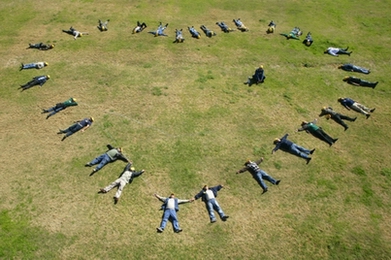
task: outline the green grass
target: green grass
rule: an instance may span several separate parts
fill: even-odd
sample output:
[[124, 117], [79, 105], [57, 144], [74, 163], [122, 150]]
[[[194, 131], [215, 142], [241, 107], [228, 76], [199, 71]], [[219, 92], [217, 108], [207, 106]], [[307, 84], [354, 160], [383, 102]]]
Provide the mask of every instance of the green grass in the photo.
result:
[[[132, 3], [128, 1], [73, 1], [66, 3], [43, 1], [34, 4], [2, 0], [0, 4], [1, 29], [0, 108], [2, 157], [0, 167], [2, 198], [0, 204], [0, 259], [350, 259], [389, 259], [391, 254], [390, 215], [391, 164], [389, 158], [390, 78], [389, 59], [391, 55], [389, 1], [361, 1], [263, 1], [160, 1]], [[218, 201], [230, 218], [227, 222], [210, 223], [203, 202], [182, 205], [178, 215], [183, 232], [175, 235], [169, 226], [163, 234], [155, 234], [161, 219], [160, 202], [153, 197], [154, 192], [165, 196], [174, 191], [180, 199], [193, 197], [204, 184], [215, 185], [221, 183], [227, 187], [219, 192]], [[146, 169], [145, 174], [126, 187], [119, 203], [113, 206], [114, 190], [104, 196], [96, 192], [117, 178], [125, 165], [121, 162], [112, 163], [90, 178], [84, 164], [105, 151], [107, 143], [123, 147], [138, 169]], [[346, 132], [336, 123], [320, 118], [319, 125], [339, 141], [331, 148], [305, 132], [295, 133], [302, 121], [315, 119], [324, 105], [357, 119]], [[249, 173], [235, 174], [245, 160], [266, 158], [260, 167], [282, 182], [279, 186], [269, 185], [269, 192], [261, 196], [261, 189]], [[310, 164], [306, 165], [304, 160], [279, 151], [272, 155], [273, 139], [289, 133], [290, 140], [316, 151]], [[375, 89], [352, 87], [341, 80], [349, 73], [336, 69], [338, 65], [349, 62], [371, 69], [370, 75], [355, 75], [380, 84]], [[86, 132], [76, 134], [62, 142], [56, 132], [76, 120], [93, 115], [96, 121]], [[339, 96], [348, 96], [376, 109], [370, 119], [343, 108], [336, 102]], [[297, 25], [305, 34], [310, 30], [316, 42], [309, 48], [297, 41], [287, 40], [278, 34], [288, 32]], [[46, 120], [40, 111], [70, 97], [77, 98], [79, 105], [65, 110]], [[251, 31], [223, 34], [215, 23], [222, 20], [233, 27], [232, 18], [240, 18]], [[267, 77], [264, 84], [250, 87], [242, 84], [260, 64], [264, 65]], [[35, 87], [21, 93], [16, 89], [36, 75], [50, 74], [51, 78], [42, 88]], [[187, 31], [188, 25], [198, 28], [202, 24], [217, 32], [217, 37], [193, 39]], [[354, 53], [350, 56], [331, 57], [322, 53], [328, 46], [349, 47]], [[50, 65], [42, 70], [18, 71], [20, 62], [48, 61]], [[56, 43], [56, 47], [51, 51], [25, 50], [30, 42]], [[160, 21], [169, 24], [166, 37], [154, 37], [147, 32], [156, 29]], [[76, 40], [61, 31], [71, 26], [90, 34]], [[181, 44], [174, 44], [174, 30], [183, 28], [186, 41]], [[137, 21], [147, 22], [148, 28], [140, 34], [130, 34]], [[98, 32], [97, 20], [110, 19], [108, 32]], [[268, 36], [265, 32], [270, 19], [277, 23], [277, 32]]]

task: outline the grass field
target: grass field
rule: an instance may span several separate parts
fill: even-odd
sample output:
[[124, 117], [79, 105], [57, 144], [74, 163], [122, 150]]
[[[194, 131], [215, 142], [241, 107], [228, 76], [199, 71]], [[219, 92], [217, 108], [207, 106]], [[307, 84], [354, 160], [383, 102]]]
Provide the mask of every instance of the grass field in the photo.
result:
[[[188, 0], [124, 1], [83, 0], [65, 1], [0, 1], [0, 57], [2, 86], [0, 90], [0, 143], [2, 150], [0, 161], [0, 259], [353, 259], [391, 259], [391, 219], [390, 104], [391, 26], [389, 1], [309, 1], [243, 1], [233, 0], [192, 1]], [[230, 220], [211, 224], [202, 201], [182, 205], [178, 217], [183, 233], [175, 234], [169, 224], [163, 234], [155, 233], [161, 219], [160, 203], [152, 194], [167, 195], [174, 191], [179, 198], [191, 198], [205, 185], [225, 184], [217, 199]], [[118, 205], [113, 204], [114, 190], [107, 194], [97, 194], [98, 190], [116, 179], [126, 164], [119, 162], [109, 164], [91, 178], [84, 164], [105, 151], [107, 144], [122, 147], [137, 169], [146, 169], [145, 173], [125, 188]], [[331, 147], [303, 132], [295, 132], [303, 120], [310, 121], [318, 117], [322, 106], [331, 106], [337, 111], [359, 119], [348, 123], [348, 130], [325, 118], [318, 118], [318, 125], [339, 141]], [[279, 186], [270, 185], [266, 195], [249, 173], [235, 174], [247, 159], [255, 160], [261, 157], [266, 158], [260, 167], [281, 182]], [[272, 155], [273, 139], [289, 133], [290, 140], [316, 151], [310, 164], [299, 158], [279, 151]], [[62, 142], [56, 131], [90, 115], [96, 119], [91, 128], [73, 135]], [[344, 109], [337, 101], [338, 97], [350, 97], [376, 109], [370, 118]], [[46, 121], [40, 111], [70, 98], [77, 98], [79, 105], [60, 112]], [[297, 25], [305, 34], [310, 31], [315, 43], [308, 48], [299, 41], [285, 39], [278, 33], [287, 33]], [[251, 31], [223, 34], [215, 23], [223, 20], [234, 28], [233, 18], [240, 18]], [[341, 80], [347, 74], [380, 83], [375, 89], [350, 86]], [[214, 38], [191, 39], [186, 27], [199, 28], [202, 23], [218, 33]], [[261, 63], [267, 76], [265, 83], [248, 87], [243, 83]], [[20, 92], [17, 88], [35, 76], [46, 74], [52, 76], [45, 85]], [[370, 75], [345, 72], [336, 68], [345, 62], [371, 69]], [[322, 53], [329, 46], [351, 48], [352, 56], [333, 57]], [[20, 64], [45, 60], [50, 65], [42, 70], [19, 71]], [[71, 26], [90, 34], [76, 40], [61, 31]], [[159, 22], [168, 23], [167, 37], [155, 37], [147, 32], [157, 29]], [[55, 49], [47, 51], [27, 49], [29, 43], [55, 43]], [[147, 23], [148, 28], [140, 34], [130, 34], [138, 21]], [[175, 29], [182, 29], [186, 40], [181, 44], [174, 44]], [[98, 20], [110, 19], [107, 32], [98, 32]], [[270, 19], [277, 23], [276, 34], [265, 34]]]

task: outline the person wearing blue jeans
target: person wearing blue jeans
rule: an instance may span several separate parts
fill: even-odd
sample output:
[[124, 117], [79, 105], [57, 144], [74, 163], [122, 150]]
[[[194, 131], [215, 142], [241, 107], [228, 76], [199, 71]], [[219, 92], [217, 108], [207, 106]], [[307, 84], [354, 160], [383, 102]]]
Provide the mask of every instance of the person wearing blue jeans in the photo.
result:
[[164, 34], [164, 30], [168, 27], [168, 22], [164, 27], [161, 22], [160, 23], [156, 31], [154, 31], [148, 32], [154, 35], [155, 37], [160, 36], [166, 36], [168, 35]]
[[304, 159], [307, 161], [307, 165], [311, 160], [312, 159], [309, 155], [314, 153], [315, 149], [310, 150], [300, 146], [287, 139], [287, 138], [289, 134], [285, 134], [282, 138], [276, 138], [273, 143], [276, 145], [274, 149], [273, 148], [272, 153], [274, 153], [279, 149], [283, 151], [294, 155]]
[[40, 69], [45, 67], [49, 65], [48, 64], [47, 62], [34, 62], [36, 63], [21, 64], [20, 71], [24, 69], [31, 69], [35, 68], [36, 69]]
[[262, 188], [264, 193], [268, 191], [268, 187], [267, 186], [263, 180], [264, 179], [277, 186], [280, 182], [280, 180], [276, 180], [272, 177], [267, 174], [266, 172], [261, 169], [260, 169], [258, 165], [264, 160], [263, 156], [260, 160], [254, 162], [250, 160], [247, 160], [244, 165], [245, 167], [237, 171], [236, 174], [242, 173], [248, 171], [252, 174], [253, 177], [258, 183]]
[[63, 141], [68, 137], [81, 130], [81, 132], [83, 132], [88, 128], [91, 126], [94, 121], [94, 118], [92, 117], [88, 117], [90, 118], [85, 118], [81, 120], [77, 121], [75, 121], [73, 125], [69, 126], [67, 129], [63, 130], [60, 129], [58, 133], [56, 134], [65, 134], [61, 141]]
[[179, 204], [187, 203], [192, 201], [193, 203], [194, 199], [187, 200], [179, 199], [175, 197], [174, 193], [170, 193], [172, 194], [168, 197], [164, 197], [157, 195], [159, 194], [154, 194], [154, 196], [164, 203], [162, 204], [161, 209], [162, 211], [163, 209], [163, 214], [161, 223], [157, 230], [158, 233], [162, 233], [164, 230], [168, 221], [172, 222], [173, 227], [175, 233], [179, 233], [183, 230], [180, 228], [177, 216], [177, 212], [179, 211]]
[[365, 74], [369, 74], [370, 72], [370, 70], [362, 67], [351, 64], [344, 64], [339, 66], [338, 67], [338, 68], [343, 70], [346, 71], [353, 72], [357, 72]]
[[232, 29], [226, 24], [224, 23], [226, 22], [216, 22], [216, 23], [221, 29], [224, 33], [228, 33], [232, 31], [234, 30]]
[[212, 223], [216, 222], [216, 218], [214, 212], [214, 210], [216, 210], [222, 220], [222, 221], [226, 221], [229, 217], [224, 213], [216, 199], [217, 195], [217, 192], [223, 188], [224, 187], [223, 185], [219, 185], [212, 187], [208, 187], [208, 185], [205, 185], [199, 193], [194, 196], [194, 200], [201, 198], [204, 203], [205, 201], [205, 205], [208, 211], [211, 223]]
[[198, 39], [202, 36], [201, 35], [194, 27], [193, 25], [192, 27], [188, 27], [188, 29], [192, 37]]
[[68, 107], [73, 106], [77, 106], [78, 104], [75, 99], [71, 97], [67, 100], [61, 103], [58, 103], [54, 106], [48, 109], [44, 109], [43, 108], [42, 113], [49, 113], [47, 117], [45, 118], [47, 119], [52, 116], [59, 112], [60, 111], [65, 109]]
[[91, 167], [94, 165], [98, 164], [98, 166], [94, 169], [93, 170], [90, 175], [91, 176], [101, 169], [107, 164], [115, 161], [118, 160], [118, 159], [128, 163], [132, 163], [129, 159], [128, 160], [124, 154], [123, 156], [123, 151], [121, 147], [115, 148], [112, 145], [108, 144], [107, 146], [108, 150], [103, 154], [95, 158], [90, 162], [84, 165], [87, 167]]

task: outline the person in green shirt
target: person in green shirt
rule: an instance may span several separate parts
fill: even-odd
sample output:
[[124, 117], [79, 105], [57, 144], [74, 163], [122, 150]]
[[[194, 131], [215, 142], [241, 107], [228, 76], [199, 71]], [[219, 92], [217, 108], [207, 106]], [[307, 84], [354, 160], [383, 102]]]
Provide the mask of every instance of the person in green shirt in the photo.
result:
[[72, 97], [67, 100], [63, 102], [59, 103], [58, 103], [54, 106], [48, 109], [42, 109], [42, 114], [47, 113], [49, 113], [46, 118], [47, 119], [60, 111], [65, 109], [68, 107], [73, 106], [77, 106], [78, 104], [74, 98]]
[[315, 137], [329, 144], [329, 146], [332, 146], [338, 139], [339, 138], [334, 139], [324, 132], [322, 128], [316, 125], [317, 119], [313, 119], [315, 120], [312, 122], [303, 121], [301, 125], [302, 127], [296, 130], [299, 132], [300, 131], [305, 131], [308, 133], [309, 133]]

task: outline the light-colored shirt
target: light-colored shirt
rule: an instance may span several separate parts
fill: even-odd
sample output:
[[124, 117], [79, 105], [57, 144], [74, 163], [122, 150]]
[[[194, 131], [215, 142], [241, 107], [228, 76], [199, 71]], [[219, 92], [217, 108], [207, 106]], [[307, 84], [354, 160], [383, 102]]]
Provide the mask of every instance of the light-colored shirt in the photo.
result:
[[205, 193], [207, 201], [208, 200], [216, 198], [215, 197], [213, 193], [213, 191], [208, 189]]

